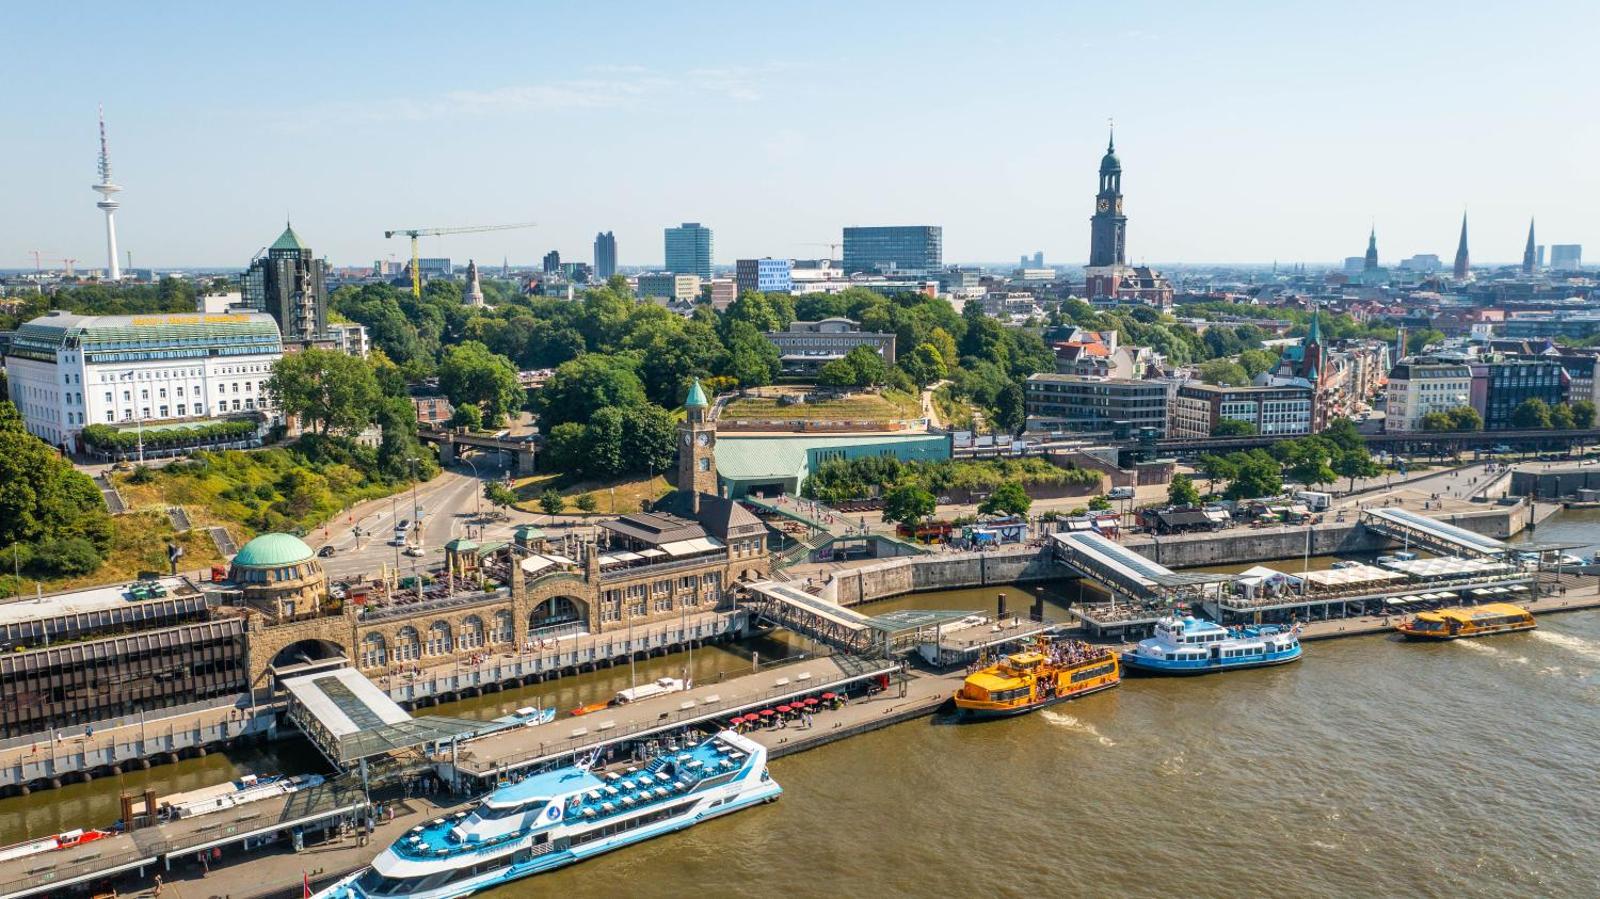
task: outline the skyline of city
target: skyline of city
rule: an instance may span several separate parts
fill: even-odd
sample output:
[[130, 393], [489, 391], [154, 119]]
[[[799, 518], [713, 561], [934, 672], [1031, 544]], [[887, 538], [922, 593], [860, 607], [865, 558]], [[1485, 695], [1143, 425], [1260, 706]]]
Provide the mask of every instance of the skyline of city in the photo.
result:
[[[1002, 263], [1041, 249], [1051, 265], [1087, 262], [1094, 166], [1113, 115], [1126, 172], [1129, 263], [1334, 265], [1360, 251], [1374, 222], [1384, 265], [1419, 253], [1451, 258], [1464, 207], [1471, 221], [1473, 259], [1479, 266], [1518, 264], [1530, 218], [1544, 244], [1597, 244], [1588, 208], [1600, 185], [1581, 153], [1598, 135], [1594, 123], [1553, 114], [1563, 91], [1506, 92], [1517, 84], [1575, 84], [1579, 56], [1560, 49], [1585, 29], [1533, 27], [1555, 7], [1505, 21], [1452, 9], [1459, 40], [1445, 47], [1428, 40], [1429, 10], [1385, 15], [1381, 31], [1363, 29], [1359, 10], [1292, 14], [1300, 35], [1286, 47], [1258, 42], [1292, 15], [1279, 10], [1236, 20], [1179, 9], [1163, 13], [1181, 44], [1146, 29], [1156, 7], [1078, 14], [1033, 7], [1025, 30], [1012, 17], [973, 12], [953, 36], [885, 8], [835, 11], [836, 38], [805, 53], [747, 47], [738, 39], [784, 18], [762, 10], [718, 19], [726, 28], [712, 38], [649, 8], [606, 24], [627, 62], [559, 46], [537, 61], [493, 59], [528, 14], [503, 7], [504, 36], [457, 22], [432, 22], [423, 35], [397, 31], [383, 53], [351, 44], [310, 72], [306, 49], [283, 45], [274, 66], [246, 61], [201, 80], [186, 75], [217, 50], [162, 56], [139, 49], [153, 33], [187, 46], [244, 20], [227, 9], [138, 18], [109, 7], [101, 14], [127, 41], [105, 59], [70, 57], [50, 35], [72, 33], [73, 13], [29, 9], [23, 16], [40, 36], [7, 60], [41, 87], [28, 127], [0, 140], [16, 179], [12, 215], [0, 222], [0, 268], [32, 269], [31, 249], [90, 268], [104, 267], [104, 215], [91, 205], [97, 104], [103, 103], [122, 193], [117, 239], [136, 267], [242, 267], [288, 219], [338, 266], [407, 255], [383, 230], [537, 220], [534, 231], [426, 238], [425, 255], [535, 263], [548, 250], [586, 261], [597, 232], [615, 233], [619, 266], [659, 266], [662, 229], [695, 220], [716, 231], [716, 265], [759, 256], [820, 257], [848, 226], [940, 225], [947, 262]], [[438, 53], [411, 95], [393, 75], [420, 46], [451, 47], [468, 30], [481, 53]], [[601, 25], [581, 9], [541, 10], [540, 28], [590, 34]], [[884, 137], [884, 98], [931, 110]], [[634, 39], [653, 29], [685, 39], [675, 54]], [[362, 17], [335, 9], [328, 33], [346, 34]], [[1347, 53], [1377, 68], [1318, 68]], [[259, 32], [267, 43], [296, 18], [290, 14]], [[1571, 25], [1596, 12], [1560, 6]], [[1086, 38], [1097, 31], [1114, 37], [1115, 52]], [[857, 89], [866, 103], [836, 101]], [[962, 138], [981, 129], [1003, 139]], [[1096, 65], [1120, 62], [1111, 78]]]

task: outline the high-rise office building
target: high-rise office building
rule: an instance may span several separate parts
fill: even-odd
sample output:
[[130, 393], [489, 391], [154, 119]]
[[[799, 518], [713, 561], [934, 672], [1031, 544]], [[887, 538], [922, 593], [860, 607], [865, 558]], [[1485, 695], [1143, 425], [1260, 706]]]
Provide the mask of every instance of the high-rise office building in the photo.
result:
[[1581, 258], [1582, 248], [1580, 244], [1551, 245], [1550, 252], [1550, 267], [1555, 270], [1562, 271], [1575, 271], [1580, 269], [1582, 265]]
[[594, 241], [593, 249], [595, 274], [602, 280], [607, 279], [616, 274], [617, 268], [616, 241], [613, 232], [598, 232]]
[[843, 229], [843, 264], [846, 274], [875, 271], [886, 273], [898, 271], [932, 273], [942, 269], [942, 226], [867, 226], [863, 227], [847, 227]]
[[665, 269], [672, 274], [696, 274], [704, 281], [710, 281], [713, 264], [713, 237], [712, 230], [694, 222], [685, 222], [681, 226], [664, 229]]
[[327, 329], [326, 262], [316, 257], [287, 223], [285, 230], [263, 255], [253, 260], [243, 276], [243, 299], [246, 307], [268, 313], [277, 323], [284, 342], [310, 341], [326, 335]]
[[556, 250], [551, 250], [545, 254], [542, 260], [542, 271], [546, 274], [552, 274], [559, 273], [561, 266], [560, 253]]

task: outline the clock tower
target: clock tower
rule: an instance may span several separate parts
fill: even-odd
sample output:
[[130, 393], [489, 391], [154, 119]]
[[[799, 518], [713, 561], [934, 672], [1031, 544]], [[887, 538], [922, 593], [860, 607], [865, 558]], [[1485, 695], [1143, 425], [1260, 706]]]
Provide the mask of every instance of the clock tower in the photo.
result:
[[1117, 267], [1126, 265], [1125, 250], [1126, 217], [1123, 208], [1123, 197], [1120, 185], [1122, 171], [1119, 159], [1115, 154], [1113, 133], [1109, 139], [1107, 151], [1101, 161], [1099, 172], [1099, 188], [1095, 203], [1095, 211], [1091, 219], [1091, 249], [1088, 266], [1092, 268]]
[[679, 455], [678, 490], [690, 493], [694, 507], [698, 510], [700, 494], [719, 495], [714, 451], [716, 436], [715, 424], [707, 419], [709, 405], [704, 391], [697, 378], [689, 390], [685, 403], [686, 419], [679, 427]]

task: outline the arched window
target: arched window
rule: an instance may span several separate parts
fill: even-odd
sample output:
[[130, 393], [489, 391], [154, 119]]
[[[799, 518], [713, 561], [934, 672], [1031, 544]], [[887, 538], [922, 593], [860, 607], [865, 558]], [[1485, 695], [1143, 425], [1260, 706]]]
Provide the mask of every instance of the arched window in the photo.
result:
[[387, 663], [387, 646], [384, 638], [380, 633], [373, 632], [366, 635], [362, 642], [360, 664], [362, 668], [381, 667]]
[[470, 650], [483, 646], [485, 642], [485, 627], [480, 617], [472, 615], [462, 621], [457, 644], [457, 650]]
[[421, 654], [421, 643], [418, 631], [413, 627], [408, 625], [401, 628], [398, 634], [395, 649], [395, 658], [400, 661], [413, 661], [419, 658]]
[[491, 642], [502, 643], [512, 642], [514, 638], [513, 614], [507, 610], [500, 610], [494, 617], [494, 622], [490, 637]]
[[448, 623], [443, 621], [436, 621], [429, 627], [426, 648], [427, 655], [438, 655], [447, 654], [452, 651], [452, 632]]

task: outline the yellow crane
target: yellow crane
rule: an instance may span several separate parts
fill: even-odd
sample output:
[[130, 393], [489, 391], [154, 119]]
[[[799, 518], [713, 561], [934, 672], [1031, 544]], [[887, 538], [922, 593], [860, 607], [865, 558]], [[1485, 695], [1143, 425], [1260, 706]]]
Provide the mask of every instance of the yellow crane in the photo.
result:
[[419, 237], [497, 231], [535, 227], [537, 223], [528, 222], [496, 225], [385, 230], [384, 235], [386, 239], [399, 235], [409, 236], [411, 249], [411, 280], [413, 296], [420, 298], [422, 291], [420, 268]]

